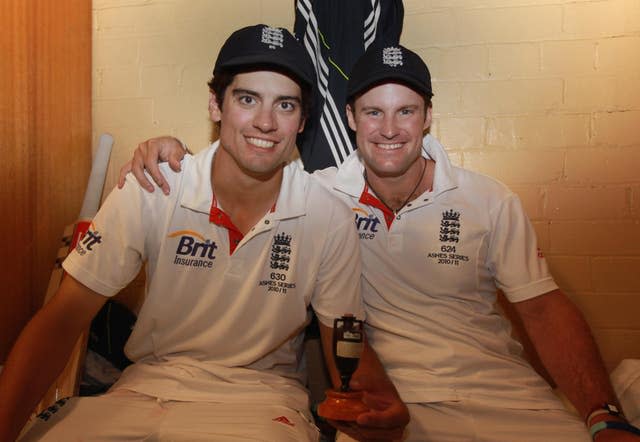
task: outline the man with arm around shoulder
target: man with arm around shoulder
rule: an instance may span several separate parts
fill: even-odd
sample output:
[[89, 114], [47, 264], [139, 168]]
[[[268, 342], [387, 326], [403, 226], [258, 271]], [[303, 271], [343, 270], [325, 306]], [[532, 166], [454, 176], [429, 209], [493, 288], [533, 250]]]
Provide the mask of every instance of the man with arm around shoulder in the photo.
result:
[[[411, 419], [404, 441], [466, 441], [587, 441], [592, 436], [597, 442], [639, 440], [638, 431], [624, 420], [588, 325], [573, 303], [558, 289], [537, 246], [535, 234], [516, 195], [500, 183], [488, 177], [453, 166], [439, 142], [430, 135], [422, 136], [432, 123], [430, 71], [417, 54], [401, 46], [392, 44], [370, 47], [349, 75], [347, 114], [349, 125], [356, 133], [358, 149], [341, 166], [313, 174], [352, 208], [360, 239], [363, 264], [363, 290], [369, 340], [410, 411]], [[521, 356], [521, 345], [511, 337], [509, 323], [495, 310], [496, 288], [501, 289], [513, 304], [549, 374], [579, 412], [581, 419], [569, 414], [544, 381]], [[168, 139], [141, 145], [134, 158], [134, 174], [144, 181], [141, 166], [145, 159], [155, 181], [160, 181], [155, 164], [159, 145], [169, 148], [162, 155], [175, 155], [182, 150]], [[366, 379], [354, 375], [353, 385], [366, 385]]]

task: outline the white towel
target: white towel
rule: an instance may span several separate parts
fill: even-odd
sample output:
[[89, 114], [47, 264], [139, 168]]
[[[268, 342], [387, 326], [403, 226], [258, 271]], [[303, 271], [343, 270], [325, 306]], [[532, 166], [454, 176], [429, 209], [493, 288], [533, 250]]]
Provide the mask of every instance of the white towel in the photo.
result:
[[634, 426], [640, 426], [640, 359], [623, 359], [620, 363], [611, 373], [611, 381], [617, 396], [624, 411], [626, 417]]

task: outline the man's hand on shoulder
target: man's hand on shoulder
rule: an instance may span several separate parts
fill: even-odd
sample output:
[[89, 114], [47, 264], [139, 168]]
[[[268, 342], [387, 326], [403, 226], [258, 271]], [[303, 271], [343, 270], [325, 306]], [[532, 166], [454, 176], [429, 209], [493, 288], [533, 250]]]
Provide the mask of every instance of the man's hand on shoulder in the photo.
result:
[[171, 169], [177, 172], [181, 170], [180, 162], [188, 152], [181, 142], [174, 137], [166, 136], [152, 138], [141, 143], [137, 147], [134, 152], [133, 158], [123, 166], [120, 170], [118, 182], [118, 188], [123, 188], [126, 176], [130, 171], [143, 188], [150, 192], [154, 192], [154, 186], [147, 178], [145, 174], [145, 170], [149, 173], [156, 185], [167, 195], [170, 193], [170, 187], [157, 165], [161, 162], [168, 162]]

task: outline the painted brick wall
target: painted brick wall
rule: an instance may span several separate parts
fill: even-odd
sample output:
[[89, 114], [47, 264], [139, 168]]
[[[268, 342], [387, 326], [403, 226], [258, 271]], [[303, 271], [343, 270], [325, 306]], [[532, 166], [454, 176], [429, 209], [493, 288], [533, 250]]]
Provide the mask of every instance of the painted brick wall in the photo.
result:
[[[640, 147], [640, 0], [404, 0], [406, 14], [402, 43], [418, 52], [429, 65], [434, 81], [434, 133], [448, 149], [455, 163], [499, 178], [519, 193], [538, 233], [541, 246], [559, 284], [583, 310], [593, 329], [610, 369], [623, 357], [640, 357]], [[176, 134], [196, 150], [207, 145], [211, 130], [206, 111], [206, 84], [221, 41], [239, 26], [261, 22], [293, 28], [293, 0], [94, 0], [93, 138], [103, 131], [113, 132], [117, 143], [112, 163], [118, 165], [128, 159], [137, 142], [158, 134]], [[117, 171], [111, 167], [108, 185], [113, 185]]]
[[207, 113], [208, 90], [207, 85], [219, 48], [228, 35], [239, 27], [259, 23], [292, 28], [294, 17], [293, 0], [93, 0], [93, 115], [94, 147], [99, 134], [106, 131], [114, 134], [115, 144], [107, 180], [108, 189], [116, 183], [118, 167], [128, 160], [137, 143], [150, 137], [165, 134], [177, 135], [196, 151], [208, 145], [211, 137], [211, 126]]
[[405, 0], [406, 15], [403, 43], [420, 53], [430, 66], [434, 80], [434, 133], [448, 148], [459, 165], [494, 176], [510, 185], [521, 197], [539, 235], [540, 242], [559, 285], [576, 301], [590, 323], [610, 369], [624, 357], [640, 357], [640, 112], [640, 2], [634, 0], [578, 1], [475, 0], [443, 1]]

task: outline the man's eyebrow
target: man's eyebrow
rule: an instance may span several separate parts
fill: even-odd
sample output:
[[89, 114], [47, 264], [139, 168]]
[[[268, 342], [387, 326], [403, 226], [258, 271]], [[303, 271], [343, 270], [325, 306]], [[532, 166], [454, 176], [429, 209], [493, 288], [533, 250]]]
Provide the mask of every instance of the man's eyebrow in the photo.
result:
[[248, 89], [238, 88], [236, 88], [232, 90], [232, 94], [235, 96], [240, 95], [250, 95], [259, 97], [260, 95], [259, 93]]
[[279, 96], [277, 99], [277, 101], [296, 101], [297, 103], [301, 103], [301, 98], [298, 96], [292, 96], [282, 95], [284, 96]]
[[[257, 97], [261, 97], [261, 94], [255, 91], [247, 89], [241, 88], [236, 88], [231, 91], [234, 96], [243, 95], [249, 95]], [[276, 101], [296, 101], [297, 103], [301, 103], [301, 97], [298, 96], [282, 95], [277, 97]]]
[[[378, 106], [374, 105], [365, 105], [360, 108], [360, 111], [368, 111], [373, 110], [382, 111], [382, 108]], [[419, 104], [405, 104], [407, 105], [402, 105], [396, 108], [397, 109], [399, 110], [404, 109], [414, 109], [419, 108]]]
[[379, 110], [377, 111], [381, 110], [380, 107], [372, 105], [365, 105], [360, 108], [360, 111]]

